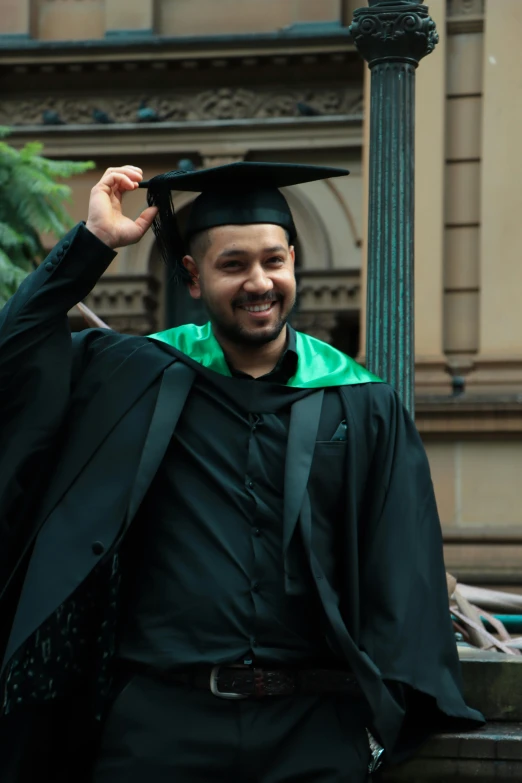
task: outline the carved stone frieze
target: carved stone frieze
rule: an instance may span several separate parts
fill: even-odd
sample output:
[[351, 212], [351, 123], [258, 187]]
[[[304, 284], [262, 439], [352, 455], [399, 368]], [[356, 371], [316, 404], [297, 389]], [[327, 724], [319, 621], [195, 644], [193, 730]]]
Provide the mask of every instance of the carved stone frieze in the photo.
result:
[[277, 90], [264, 88], [253, 90], [238, 88], [224, 88], [199, 92], [191, 91], [180, 91], [148, 96], [140, 94], [101, 97], [92, 93], [78, 98], [68, 95], [40, 97], [5, 98], [0, 104], [0, 124], [13, 125], [42, 125], [44, 112], [53, 112], [64, 124], [97, 124], [92, 114], [96, 111], [107, 114], [109, 121], [116, 123], [138, 123], [138, 110], [143, 101], [157, 115], [157, 121], [184, 121], [258, 119], [320, 115], [329, 116], [361, 115], [363, 110], [363, 98], [360, 89], [355, 87], [305, 90], [298, 88], [290, 87]]
[[299, 270], [298, 278], [299, 313], [313, 313], [324, 312], [335, 313], [359, 310], [361, 304], [360, 299], [361, 295], [360, 274], [359, 270]]
[[304, 313], [298, 312], [292, 318], [292, 324], [295, 329], [330, 344], [332, 343], [332, 334], [337, 325], [337, 319], [334, 313]]
[[114, 274], [103, 276], [89, 295], [85, 300], [85, 304], [98, 316], [104, 320], [111, 328], [117, 331], [129, 334], [146, 334], [154, 332], [157, 327], [155, 314], [158, 304], [159, 283], [152, 275], [122, 275]]

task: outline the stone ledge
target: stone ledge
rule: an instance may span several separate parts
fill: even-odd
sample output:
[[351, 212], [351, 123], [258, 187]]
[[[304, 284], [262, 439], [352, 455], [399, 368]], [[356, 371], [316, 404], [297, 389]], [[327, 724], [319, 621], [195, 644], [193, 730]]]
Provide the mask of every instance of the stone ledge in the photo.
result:
[[522, 722], [522, 656], [511, 656], [506, 654], [490, 652], [485, 653], [472, 649], [468, 650], [460, 648], [459, 652], [460, 656], [465, 699], [468, 704], [482, 712], [488, 721], [504, 721], [508, 722], [506, 731], [512, 736], [513, 728], [513, 722]]
[[336, 46], [353, 53], [354, 59], [358, 56], [347, 27], [338, 26], [327, 28], [318, 25], [312, 26], [293, 25], [274, 32], [226, 34], [199, 36], [162, 36], [144, 31], [141, 37], [133, 30], [132, 35], [80, 40], [41, 40], [24, 36], [23, 50], [21, 51], [18, 36], [6, 35], [2, 40], [2, 48], [6, 54], [10, 51], [11, 56], [21, 59], [28, 52], [37, 53], [44, 57], [60, 53], [74, 54], [83, 57], [101, 52], [106, 53], [111, 57], [117, 56], [118, 51], [124, 48], [133, 50], [138, 53], [144, 52], [148, 55], [165, 53], [170, 57], [180, 58], [187, 55], [185, 51], [195, 49], [204, 51], [208, 49], [230, 50], [234, 55], [237, 48], [242, 54], [245, 47], [251, 52], [266, 49], [269, 55], [283, 42], [298, 49], [314, 47], [320, 42], [329, 47]]
[[114, 125], [18, 126], [11, 129], [10, 143], [17, 148], [37, 137], [44, 143], [44, 154], [50, 157], [83, 157], [89, 158], [109, 157], [113, 155], [142, 154], [145, 145], [148, 154], [186, 154], [194, 152], [203, 156], [219, 154], [226, 150], [228, 155], [239, 154], [244, 155], [246, 151], [284, 151], [358, 148], [362, 146], [362, 115], [344, 115], [346, 116], [268, 119], [262, 120], [210, 120], [194, 122], [130, 123]]
[[461, 434], [522, 432], [522, 394], [497, 394], [492, 390], [490, 394], [475, 395], [467, 394], [457, 396], [416, 394], [416, 422], [421, 435], [442, 433]]
[[414, 758], [402, 764], [384, 771], [382, 780], [388, 783], [434, 783], [459, 781], [459, 783], [470, 783], [480, 781], [500, 783], [522, 780], [522, 723], [490, 723], [484, 727], [472, 732], [435, 735], [423, 746]]
[[469, 584], [494, 587], [507, 586], [511, 589], [522, 585], [522, 541], [513, 535], [504, 537], [500, 535], [495, 539], [495, 529], [491, 530], [491, 536], [478, 538], [471, 528], [469, 532], [462, 528], [459, 539], [450, 531], [447, 538], [446, 528], [443, 526], [444, 546], [444, 557], [447, 570], [454, 575], [459, 581]]
[[386, 783], [453, 783], [470, 783], [478, 781], [501, 783], [522, 780], [522, 657], [511, 657], [498, 653], [459, 648], [464, 686], [464, 693], [467, 703], [483, 712], [488, 722], [485, 726], [476, 730], [434, 735], [424, 744], [413, 758], [403, 764], [384, 770], [383, 779]]

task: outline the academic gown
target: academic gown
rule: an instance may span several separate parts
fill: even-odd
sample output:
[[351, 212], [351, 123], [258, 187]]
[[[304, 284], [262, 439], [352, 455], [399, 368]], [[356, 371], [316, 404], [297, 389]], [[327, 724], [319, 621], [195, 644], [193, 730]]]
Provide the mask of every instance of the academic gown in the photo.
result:
[[[77, 747], [86, 746], [110, 695], [110, 664], [115, 651], [121, 571], [118, 552], [169, 444], [197, 371], [226, 373], [224, 357], [216, 351], [211, 337], [190, 345], [190, 330], [147, 339], [92, 328], [70, 338], [67, 311], [87, 295], [115, 255], [80, 224], [62, 240], [4, 308], [0, 322], [0, 569], [3, 663], [0, 735], [0, 779], [21, 783], [46, 767], [58, 780], [74, 773], [78, 781], [85, 763]], [[457, 653], [448, 610], [440, 527], [427, 459], [419, 435], [394, 390], [339, 353], [332, 365], [332, 348], [301, 335], [298, 372], [295, 379], [285, 470], [282, 564], [287, 592], [299, 592], [305, 570], [313, 581], [323, 609], [328, 642], [356, 676], [372, 711], [371, 730], [384, 747], [388, 762], [404, 759], [432, 730], [479, 726], [483, 717], [463, 702]], [[339, 442], [324, 441], [321, 421], [330, 429], [326, 390], [337, 389], [346, 424], [346, 440]], [[341, 516], [331, 520], [331, 539], [316, 535], [331, 491], [341, 498]]]

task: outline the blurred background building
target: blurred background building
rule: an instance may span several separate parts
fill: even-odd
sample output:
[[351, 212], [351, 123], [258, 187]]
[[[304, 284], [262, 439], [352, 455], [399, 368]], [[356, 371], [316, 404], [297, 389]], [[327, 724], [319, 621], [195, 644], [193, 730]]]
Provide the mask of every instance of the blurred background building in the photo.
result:
[[[200, 168], [240, 160], [289, 161], [347, 166], [349, 178], [300, 186], [287, 193], [298, 227], [299, 302], [294, 325], [364, 360], [368, 73], [349, 38], [348, 26], [361, 0], [0, 0], [0, 123], [14, 129], [9, 141], [18, 147], [30, 140], [42, 140], [46, 156], [96, 161], [96, 170], [73, 179], [74, 199], [70, 209], [77, 220], [85, 219], [90, 189], [108, 165], [141, 165], [147, 177], [176, 167], [181, 158]], [[522, 127], [522, 0], [430, 0], [429, 7], [441, 39], [434, 53], [422, 62], [417, 75], [416, 308], [416, 367], [417, 423], [428, 450], [444, 532], [447, 568], [469, 582], [522, 587], [522, 229], [521, 206], [522, 160], [519, 137]], [[150, 232], [140, 244], [121, 251], [86, 303], [114, 329], [142, 335], [205, 316], [183, 291], [170, 286]], [[127, 197], [127, 213], [138, 215], [145, 203], [142, 190]], [[176, 194], [175, 205], [184, 218], [194, 194]], [[72, 313], [73, 326], [82, 329], [82, 322]]]

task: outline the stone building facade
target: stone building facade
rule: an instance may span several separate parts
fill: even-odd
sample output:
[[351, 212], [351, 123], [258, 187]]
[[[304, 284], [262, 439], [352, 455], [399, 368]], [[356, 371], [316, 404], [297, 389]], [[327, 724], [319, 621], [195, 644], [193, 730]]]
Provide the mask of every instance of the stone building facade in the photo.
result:
[[[351, 177], [292, 188], [288, 195], [299, 233], [299, 305], [295, 325], [364, 359], [365, 275], [369, 77], [347, 33], [353, 11], [363, 0], [0, 0], [0, 124], [12, 126], [12, 144], [41, 139], [49, 156], [95, 160], [97, 169], [74, 180], [71, 210], [76, 219], [85, 218], [90, 188], [106, 166], [130, 163], [143, 167], [147, 177], [174, 168], [182, 157], [204, 167], [243, 159], [305, 162], [347, 166]], [[428, 449], [445, 536], [447, 567], [471, 581], [501, 585], [522, 583], [522, 504], [519, 491], [522, 467], [522, 222], [518, 216], [522, 175], [519, 136], [522, 125], [522, 2], [518, 0], [431, 0], [428, 4], [441, 39], [434, 53], [422, 61], [417, 74], [416, 241], [416, 368], [417, 424]], [[142, 335], [197, 316], [184, 293], [169, 286], [150, 233], [139, 245], [121, 251], [86, 303], [113, 328]], [[142, 191], [127, 197], [128, 214], [139, 214], [144, 205]], [[193, 196], [177, 193], [174, 203], [183, 215]]]

